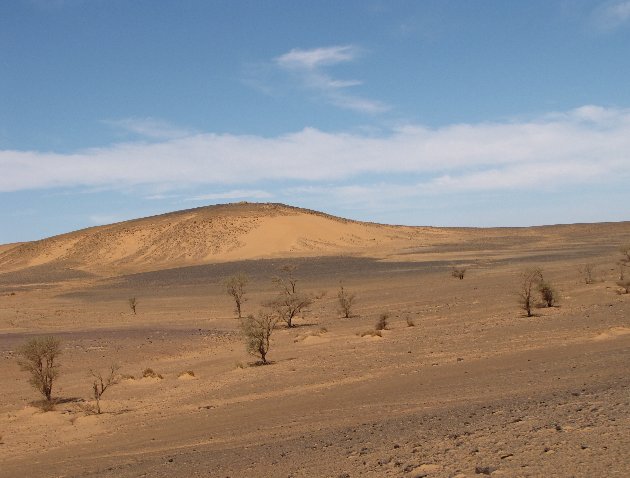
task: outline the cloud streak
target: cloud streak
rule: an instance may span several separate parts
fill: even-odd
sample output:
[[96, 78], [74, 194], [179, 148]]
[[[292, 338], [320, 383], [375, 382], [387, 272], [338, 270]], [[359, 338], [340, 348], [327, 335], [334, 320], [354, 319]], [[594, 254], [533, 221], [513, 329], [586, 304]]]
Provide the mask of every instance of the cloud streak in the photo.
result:
[[608, 31], [614, 30], [630, 23], [630, 0], [619, 1], [609, 2], [596, 10], [594, 16], [596, 24], [600, 29]]
[[449, 192], [507, 190], [513, 188], [561, 188], [567, 185], [601, 183], [630, 176], [630, 110], [586, 106], [568, 112], [548, 114], [531, 120], [495, 123], [457, 124], [434, 129], [419, 125], [409, 125], [395, 129], [382, 136], [325, 132], [311, 128], [275, 137], [201, 133], [152, 142], [127, 142], [65, 154], [34, 151], [0, 151], [0, 192], [81, 186], [107, 188], [159, 186], [169, 190], [191, 187], [210, 187], [213, 192], [203, 199], [247, 197], [265, 197], [273, 184], [303, 185], [308, 186], [366, 184], [375, 176], [379, 182], [404, 180], [404, 186], [430, 194]]
[[300, 49], [294, 49], [274, 59], [275, 64], [283, 70], [291, 73], [296, 76], [304, 88], [316, 92], [330, 103], [338, 107], [364, 113], [375, 114], [389, 110], [389, 106], [382, 102], [365, 98], [349, 93], [348, 89], [362, 84], [361, 80], [343, 80], [332, 77], [325, 69], [342, 63], [354, 62], [363, 52], [357, 47], [350, 45], [345, 45], [306, 50]]

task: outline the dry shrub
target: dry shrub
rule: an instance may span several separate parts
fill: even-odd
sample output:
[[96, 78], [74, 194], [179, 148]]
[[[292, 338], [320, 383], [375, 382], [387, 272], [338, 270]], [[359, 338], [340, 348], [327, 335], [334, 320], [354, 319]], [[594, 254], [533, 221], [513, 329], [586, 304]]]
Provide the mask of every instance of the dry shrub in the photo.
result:
[[554, 289], [546, 282], [541, 282], [539, 285], [539, 292], [541, 293], [541, 297], [547, 307], [553, 307], [557, 299], [557, 295]]
[[119, 365], [111, 364], [109, 371], [105, 376], [101, 372], [89, 371], [93, 379], [93, 396], [96, 401], [96, 413], [101, 414], [100, 400], [102, 396], [108, 388], [119, 383], [120, 377], [117, 373], [119, 369]]
[[405, 318], [407, 326], [408, 327], [414, 327], [415, 325], [415, 324], [414, 320], [410, 317], [409, 316]]
[[453, 267], [451, 273], [452, 277], [458, 279], [463, 280], [466, 272], [466, 268], [459, 268]]
[[162, 375], [157, 373], [151, 368], [146, 368], [143, 372], [142, 374], [143, 378], [152, 378], [163, 379]]
[[260, 357], [262, 365], [268, 363], [266, 357], [270, 347], [270, 338], [276, 325], [278, 320], [273, 314], [260, 311], [257, 316], [251, 315], [241, 321], [241, 329], [246, 345], [246, 351], [252, 355]]
[[195, 374], [193, 370], [186, 370], [188, 371], [184, 371], [179, 374], [178, 377], [182, 377], [187, 375], [193, 377], [195, 377]]
[[345, 290], [342, 284], [340, 284], [340, 288], [337, 295], [338, 297], [339, 310], [342, 314], [344, 318], [350, 318], [352, 315], [352, 310], [356, 295]]
[[379, 331], [384, 330], [386, 330], [388, 326], [389, 313], [385, 312], [381, 313], [375, 325], [375, 330]]
[[623, 279], [625, 280], [621, 280], [617, 281], [617, 285], [622, 289], [622, 293], [626, 294], [630, 293], [630, 279]]

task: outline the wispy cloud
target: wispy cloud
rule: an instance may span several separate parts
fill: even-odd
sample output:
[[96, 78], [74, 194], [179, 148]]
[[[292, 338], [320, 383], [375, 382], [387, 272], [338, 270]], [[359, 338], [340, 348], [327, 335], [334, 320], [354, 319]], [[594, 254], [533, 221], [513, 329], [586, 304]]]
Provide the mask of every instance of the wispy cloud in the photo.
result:
[[620, 1], [614, 1], [605, 3], [594, 11], [594, 19], [597, 27], [607, 31], [614, 30], [622, 26], [630, 24], [630, 0], [624, 0]]
[[362, 54], [362, 50], [353, 45], [345, 45], [305, 50], [301, 49], [293, 49], [287, 53], [275, 58], [275, 64], [284, 70], [293, 73], [299, 80], [303, 87], [316, 92], [332, 104], [341, 108], [367, 113], [377, 113], [387, 111], [390, 107], [383, 102], [369, 99], [349, 93], [349, 88], [361, 85], [363, 81], [354, 79], [346, 80], [335, 78], [325, 71], [326, 67], [331, 67], [335, 65], [354, 61]]
[[122, 131], [143, 137], [153, 139], [173, 139], [193, 135], [193, 131], [180, 128], [173, 125], [165, 121], [158, 119], [149, 117], [145, 118], [137, 118], [133, 117], [114, 120], [104, 120], [103, 123]]
[[283, 189], [278, 184], [301, 186], [366, 187], [373, 176], [393, 187], [399, 178], [404, 178], [404, 184], [390, 194], [403, 194], [406, 187], [429, 194], [443, 194], [466, 191], [503, 191], [512, 189], [561, 188], [578, 184], [601, 184], [622, 179], [630, 180], [630, 110], [585, 106], [571, 111], [547, 114], [530, 120], [452, 125], [434, 129], [419, 125], [406, 125], [379, 136], [357, 133], [332, 133], [310, 128], [276, 137], [203, 133], [153, 142], [128, 142], [66, 154], [32, 151], [0, 151], [0, 192], [59, 187], [87, 187], [112, 188], [148, 186], [168, 194], [190, 188], [208, 187], [211, 193], [196, 196], [197, 199], [264, 198]]

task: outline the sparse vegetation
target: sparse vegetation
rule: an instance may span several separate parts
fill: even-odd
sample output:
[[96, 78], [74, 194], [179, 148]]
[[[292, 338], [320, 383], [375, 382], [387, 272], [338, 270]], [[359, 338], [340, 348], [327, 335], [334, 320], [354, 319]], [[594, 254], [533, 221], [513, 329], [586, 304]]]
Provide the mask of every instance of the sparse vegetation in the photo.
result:
[[162, 375], [157, 373], [151, 368], [146, 368], [143, 372], [142, 374], [143, 378], [152, 378], [163, 379]]
[[128, 304], [134, 315], [137, 315], [137, 311], [136, 310], [138, 302], [136, 297], [132, 297], [128, 299]]
[[542, 271], [538, 267], [524, 271], [521, 275], [521, 280], [519, 292], [520, 304], [525, 311], [528, 317], [532, 317], [532, 309], [534, 305], [534, 299], [533, 294], [536, 289], [536, 286], [543, 281]]
[[235, 311], [240, 320], [242, 317], [242, 304], [246, 301], [245, 294], [245, 287], [249, 281], [248, 275], [241, 273], [229, 277], [225, 282], [226, 290], [229, 295], [233, 297], [235, 304]]
[[350, 293], [344, 288], [343, 284], [341, 284], [337, 295], [338, 297], [339, 310], [344, 318], [350, 318], [352, 315], [352, 311], [354, 303], [356, 296], [354, 293]]
[[592, 284], [594, 281], [594, 277], [595, 265], [590, 263], [586, 263], [579, 267], [579, 272], [585, 284]]
[[270, 346], [270, 338], [279, 319], [272, 313], [260, 311], [256, 317], [252, 313], [246, 318], [242, 320], [241, 329], [245, 340], [247, 353], [259, 357], [262, 364], [268, 364], [267, 356]]
[[621, 288], [624, 294], [626, 294], [630, 293], [630, 279], [623, 279], [625, 280], [621, 280], [617, 281], [617, 285]]
[[90, 373], [93, 379], [92, 389], [93, 391], [93, 396], [96, 402], [96, 413], [101, 415], [100, 399], [107, 389], [119, 382], [121, 378], [118, 374], [119, 366], [112, 363], [108, 372], [105, 376], [101, 373], [90, 369]]
[[20, 368], [30, 374], [29, 383], [39, 392], [44, 396], [48, 404], [52, 404], [52, 391], [54, 383], [60, 373], [57, 361], [62, 352], [61, 347], [61, 341], [53, 336], [37, 338], [31, 339], [19, 349], [18, 353], [20, 358], [18, 361]]
[[385, 313], [381, 313], [375, 325], [375, 330], [379, 331], [384, 330], [386, 330], [388, 326], [389, 313], [383, 312]]
[[466, 272], [466, 268], [459, 268], [453, 267], [451, 273], [451, 274], [453, 278], [457, 278], [461, 280], [463, 280]]
[[541, 295], [542, 300], [543, 300], [547, 307], [553, 307], [557, 299], [557, 295], [555, 291], [549, 283], [543, 281], [539, 283], [539, 291]]
[[414, 327], [415, 325], [415, 323], [413, 319], [409, 316], [408, 315], [405, 319], [406, 321], [407, 327]]
[[623, 256], [622, 261], [626, 263], [630, 263], [630, 244], [625, 244], [619, 248], [619, 250]]

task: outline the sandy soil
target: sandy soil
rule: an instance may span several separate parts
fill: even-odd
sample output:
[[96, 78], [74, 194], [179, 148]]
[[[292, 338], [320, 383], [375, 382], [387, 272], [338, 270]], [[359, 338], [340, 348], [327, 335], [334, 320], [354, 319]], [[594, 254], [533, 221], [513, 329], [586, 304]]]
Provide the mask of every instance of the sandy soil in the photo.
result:
[[[299, 234], [281, 236], [295, 223], [273, 210], [256, 214], [260, 234], [277, 239], [254, 249], [253, 226], [236, 239], [250, 255], [209, 262], [207, 254], [172, 268], [157, 268], [149, 259], [107, 269], [77, 262], [103, 253], [101, 242], [84, 247], [74, 266], [51, 248], [51, 261], [41, 260], [42, 243], [16, 252], [16, 245], [0, 253], [0, 359], [0, 476], [101, 477], [252, 477], [327, 477], [620, 476], [630, 476], [630, 295], [617, 293], [617, 245], [630, 242], [630, 223], [519, 229], [399, 229], [347, 222], [321, 215], [299, 216]], [[298, 288], [318, 298], [294, 328], [281, 327], [274, 332], [268, 366], [256, 366], [244, 348], [231, 303], [220, 282], [240, 270], [250, 275], [245, 313], [255, 312], [275, 291], [271, 278], [287, 263], [297, 267]], [[62, 371], [53, 394], [60, 399], [53, 412], [43, 412], [33, 404], [39, 399], [16, 364], [16, 350], [26, 339], [52, 333], [63, 341]], [[560, 294], [556, 308], [536, 308], [534, 317], [525, 317], [516, 297], [522, 270], [538, 265]], [[104, 370], [115, 362], [128, 377], [106, 392], [102, 401], [103, 415], [90, 415], [90, 369]], [[354, 318], [341, 319], [336, 307], [338, 282], [358, 295]], [[343, 244], [348, 225], [367, 231], [384, 229], [379, 246], [370, 245], [368, 236]], [[384, 311], [390, 314], [389, 326], [380, 337], [361, 337]], [[594, 284], [585, 284], [577, 269], [585, 263], [596, 264]], [[450, 277], [454, 265], [468, 268], [463, 281]], [[126, 300], [138, 297], [138, 315], [131, 313]], [[142, 378], [142, 371], [150, 367], [163, 378]], [[115, 261], [130, 254], [118, 241]], [[293, 241], [310, 235], [317, 244]], [[179, 215], [155, 219], [179, 222]], [[138, 221], [151, 230], [152, 219]], [[181, 237], [182, 251], [192, 239]]]

